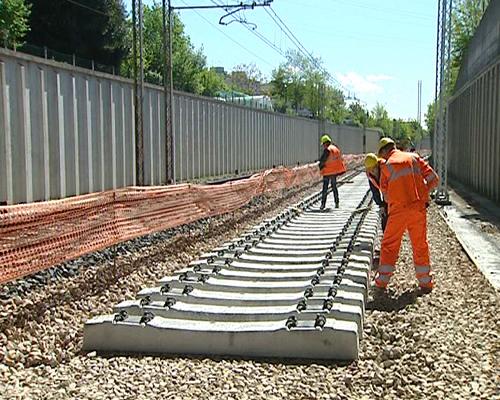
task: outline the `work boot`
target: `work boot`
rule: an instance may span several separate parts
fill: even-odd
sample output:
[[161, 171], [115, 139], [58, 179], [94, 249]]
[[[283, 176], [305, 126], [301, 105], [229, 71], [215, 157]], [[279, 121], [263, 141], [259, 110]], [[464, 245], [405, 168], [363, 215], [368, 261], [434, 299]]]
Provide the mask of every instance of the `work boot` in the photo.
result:
[[419, 293], [424, 294], [429, 294], [431, 293], [433, 288], [432, 289], [432, 285], [431, 287], [423, 286], [419, 286]]
[[339, 202], [336, 202], [335, 204], [335, 208], [337, 208], [338, 210], [339, 206]]
[[319, 209], [321, 211], [323, 211], [325, 209], [325, 205], [323, 204], [322, 204]]
[[376, 285], [372, 285], [370, 289], [369, 298], [368, 300], [371, 302], [379, 300], [384, 297], [385, 297], [386, 293], [386, 288], [384, 287], [380, 287]]

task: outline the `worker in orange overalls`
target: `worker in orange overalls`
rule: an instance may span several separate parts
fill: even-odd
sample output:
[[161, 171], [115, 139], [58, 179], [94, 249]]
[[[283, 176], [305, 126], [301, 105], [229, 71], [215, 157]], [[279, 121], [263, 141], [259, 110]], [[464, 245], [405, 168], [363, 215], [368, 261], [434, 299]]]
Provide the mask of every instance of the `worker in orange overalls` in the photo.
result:
[[370, 189], [372, 193], [372, 197], [375, 203], [379, 206], [382, 228], [384, 232], [387, 223], [388, 215], [388, 208], [387, 204], [384, 200], [382, 194], [380, 190], [380, 168], [381, 164], [386, 163], [384, 159], [377, 157], [377, 155], [373, 153], [368, 153], [365, 158], [364, 162], [366, 174], [368, 178]]
[[323, 153], [319, 161], [320, 172], [323, 177], [323, 184], [321, 204], [320, 211], [325, 209], [329, 185], [331, 184], [335, 202], [335, 207], [339, 208], [339, 198], [337, 186], [337, 176], [338, 176], [346, 172], [346, 168], [343, 159], [342, 154], [339, 148], [333, 144], [331, 138], [327, 135], [323, 135], [320, 140], [321, 143], [324, 149]]
[[389, 215], [381, 246], [381, 255], [375, 282], [376, 286], [380, 289], [385, 289], [394, 272], [403, 234], [407, 229], [412, 244], [414, 265], [419, 287], [425, 291], [432, 290], [433, 285], [430, 267], [430, 260], [426, 229], [426, 210], [429, 200], [429, 193], [438, 183], [438, 176], [425, 160], [416, 154], [403, 152], [395, 148], [395, 142], [390, 138], [382, 138], [379, 143], [379, 155], [386, 160], [380, 167], [380, 187], [385, 200], [388, 204], [388, 211]]

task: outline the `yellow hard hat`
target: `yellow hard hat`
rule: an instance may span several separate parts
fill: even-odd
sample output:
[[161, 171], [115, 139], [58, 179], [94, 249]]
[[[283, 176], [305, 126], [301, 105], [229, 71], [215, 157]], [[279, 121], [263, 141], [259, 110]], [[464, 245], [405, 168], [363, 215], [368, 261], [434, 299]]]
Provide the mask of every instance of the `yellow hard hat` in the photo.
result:
[[389, 144], [395, 144], [394, 140], [388, 137], [383, 137], [379, 142], [378, 151], [380, 154], [380, 150], [384, 147]]
[[331, 143], [332, 141], [329, 135], [326, 134], [322, 136], [320, 140], [321, 144], [325, 144], [325, 143], [329, 142]]
[[379, 159], [376, 154], [372, 153], [368, 153], [365, 158], [364, 163], [366, 169], [369, 170], [373, 169], [374, 168], [378, 165]]

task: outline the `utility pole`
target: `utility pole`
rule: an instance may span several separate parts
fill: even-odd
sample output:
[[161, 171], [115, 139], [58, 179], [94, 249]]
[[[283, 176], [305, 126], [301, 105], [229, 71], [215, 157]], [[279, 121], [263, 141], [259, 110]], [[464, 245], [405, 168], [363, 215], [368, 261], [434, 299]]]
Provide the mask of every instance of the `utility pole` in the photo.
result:
[[[322, 135], [326, 133], [325, 110], [325, 87], [323, 82], [318, 83], [318, 92], [319, 118], [318, 131], [319, 129], [318, 142], [319, 142]], [[318, 146], [319, 152], [319, 156], [321, 155], [322, 149]]]
[[171, 0], [162, 0], [163, 37], [164, 66], [163, 70], [164, 102], [165, 140], [165, 155], [166, 177], [167, 183], [176, 183], [175, 170], [175, 163], [173, 115], [173, 83], [172, 64], [173, 20]]
[[418, 137], [414, 138], [417, 140], [421, 140], [420, 141], [421, 144], [422, 136], [422, 124], [421, 126], [422, 120], [422, 80], [418, 80], [417, 90], [418, 92], [418, 100], [417, 111], [418, 133]]
[[171, 6], [171, 0], [168, 0], [169, 10], [168, 14], [169, 22], [169, 33], [168, 37], [169, 49], [169, 69], [168, 73], [169, 79], [169, 120], [170, 136], [169, 141], [170, 143], [171, 179], [175, 185], [176, 182], [175, 159], [175, 148], [174, 135], [173, 128], [174, 130], [173, 120], [174, 122], [173, 115], [174, 100], [173, 91], [173, 29], [174, 21], [173, 10]]
[[421, 110], [422, 96], [422, 81], [420, 80], [418, 80], [417, 90], [418, 94], [417, 96], [418, 98], [417, 103], [418, 101], [417, 110], [417, 120], [420, 125], [421, 123], [421, 116], [422, 108]]
[[[134, 93], [134, 122], [135, 146], [136, 162], [135, 166], [136, 180], [135, 184], [139, 186], [144, 185], [144, 163], [143, 140], [143, 100], [144, 78], [143, 55], [143, 19], [142, 0], [132, 0], [133, 43], [133, 57]], [[139, 43], [139, 55], [137, 49]], [[139, 58], [139, 67], [138, 64], [138, 56]]]
[[436, 59], [436, 75], [435, 104], [436, 110], [435, 129], [433, 141], [432, 155], [435, 169], [440, 179], [435, 199], [436, 203], [442, 205], [450, 205], [449, 196], [447, 188], [447, 168], [448, 160], [447, 137], [448, 118], [447, 107], [448, 93], [450, 82], [450, 64], [451, 42], [451, 22], [453, 7], [453, 0], [439, 0], [438, 7], [437, 32]]

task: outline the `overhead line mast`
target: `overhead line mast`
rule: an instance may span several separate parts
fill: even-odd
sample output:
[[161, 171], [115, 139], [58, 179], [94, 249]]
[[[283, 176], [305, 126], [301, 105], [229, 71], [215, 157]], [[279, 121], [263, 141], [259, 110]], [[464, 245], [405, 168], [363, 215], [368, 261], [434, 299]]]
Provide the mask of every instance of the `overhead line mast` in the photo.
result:
[[434, 166], [440, 178], [435, 200], [437, 204], [444, 205], [450, 204], [447, 183], [447, 175], [448, 153], [447, 144], [448, 112], [447, 108], [448, 90], [450, 89], [451, 67], [450, 63], [451, 45], [451, 33], [452, 27], [451, 22], [453, 7], [453, 0], [439, 0], [438, 8], [437, 29], [436, 60], [435, 112], [435, 129], [432, 146], [432, 154]]

